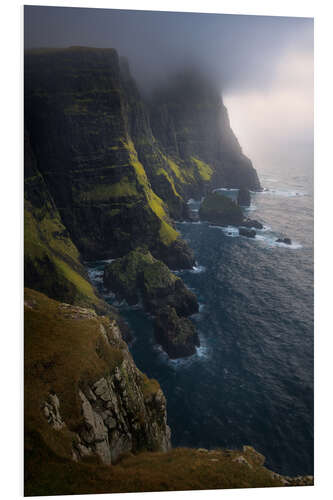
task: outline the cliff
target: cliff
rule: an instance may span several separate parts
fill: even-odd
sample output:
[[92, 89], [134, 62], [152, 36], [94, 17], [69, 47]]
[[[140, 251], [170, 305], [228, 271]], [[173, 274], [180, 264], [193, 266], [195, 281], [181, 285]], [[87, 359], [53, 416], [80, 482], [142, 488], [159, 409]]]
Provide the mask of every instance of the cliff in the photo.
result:
[[25, 241], [25, 495], [34, 495], [222, 488], [311, 483], [311, 478], [292, 479], [279, 476], [264, 468], [262, 456], [247, 446], [241, 451], [171, 450], [165, 398], [157, 381], [148, 379], [135, 365], [125, 342], [126, 328], [116, 310], [104, 301], [89, 281], [83, 262], [91, 259], [116, 258], [106, 271], [105, 280], [107, 286], [133, 303], [143, 299], [146, 310], [155, 314], [155, 337], [173, 357], [192, 354], [199, 340], [192, 323], [186, 317], [197, 310], [197, 299], [168, 268], [190, 268], [195, 263], [193, 254], [174, 227], [173, 219], [188, 217], [186, 200], [191, 196], [202, 196], [214, 187], [226, 186], [260, 190], [258, 177], [250, 161], [243, 154], [230, 126], [226, 110], [217, 91], [198, 74], [188, 73], [176, 78], [147, 101], [143, 100], [125, 60], [119, 59], [115, 50], [72, 47], [67, 49], [45, 49], [29, 51], [25, 54]]
[[245, 187], [251, 189], [261, 189], [258, 177], [250, 161], [242, 153], [237, 140], [231, 130], [226, 110], [217, 91], [198, 74], [187, 73], [173, 80], [167, 88], [160, 89], [148, 103], [144, 102], [124, 60], [120, 60], [115, 50], [72, 47], [68, 49], [49, 49], [28, 51], [25, 55], [25, 122], [37, 164], [71, 239], [85, 259], [119, 257], [138, 246], [147, 245], [152, 254], [173, 268], [191, 267], [194, 263], [193, 256], [173, 226], [171, 218], [183, 218], [187, 216], [186, 198], [193, 195], [201, 196], [210, 188], [216, 186]]
[[93, 310], [56, 301], [30, 289], [25, 289], [25, 432], [27, 457], [39, 440], [54, 453], [63, 459], [84, 460], [88, 457], [96, 463], [110, 464], [116, 462], [122, 454], [130, 452], [136, 453], [143, 450], [166, 451], [170, 448], [170, 430], [166, 422], [166, 404], [165, 399], [157, 381], [149, 379], [137, 369], [128, 350], [127, 344], [123, 341], [117, 321], [107, 316], [98, 316]]

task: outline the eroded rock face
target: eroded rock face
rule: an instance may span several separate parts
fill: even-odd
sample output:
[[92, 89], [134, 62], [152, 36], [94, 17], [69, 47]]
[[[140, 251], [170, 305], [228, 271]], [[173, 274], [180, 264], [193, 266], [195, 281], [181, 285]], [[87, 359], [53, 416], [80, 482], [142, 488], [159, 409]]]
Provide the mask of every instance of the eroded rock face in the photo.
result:
[[[89, 451], [99, 456], [103, 463], [109, 464], [117, 461], [120, 456], [126, 453], [139, 451], [143, 448], [154, 451], [166, 451], [171, 448], [170, 439], [171, 432], [167, 424], [166, 411], [166, 402], [161, 389], [145, 394], [144, 385], [150, 382], [140, 374], [132, 361], [125, 359], [120, 367], [115, 369], [114, 373], [100, 379], [92, 385], [88, 384], [78, 393], [82, 402], [83, 421], [82, 426], [78, 433], [79, 437], [79, 445], [75, 447], [77, 458], [84, 456]], [[81, 449], [83, 445], [83, 455]]]

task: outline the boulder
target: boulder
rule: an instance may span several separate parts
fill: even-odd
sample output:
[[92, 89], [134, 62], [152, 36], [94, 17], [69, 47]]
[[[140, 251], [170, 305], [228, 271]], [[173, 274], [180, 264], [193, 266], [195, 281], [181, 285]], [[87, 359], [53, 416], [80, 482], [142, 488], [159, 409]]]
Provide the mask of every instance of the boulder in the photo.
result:
[[240, 227], [239, 229], [239, 233], [242, 237], [243, 236], [250, 238], [255, 238], [256, 234], [256, 231], [254, 229], [250, 229], [245, 227]]
[[283, 243], [287, 245], [291, 245], [292, 243], [291, 239], [289, 238], [280, 238], [276, 239], [276, 242], [281, 243]]
[[167, 306], [160, 310], [154, 321], [154, 333], [156, 341], [160, 344], [167, 353], [170, 358], [179, 358], [188, 356], [194, 354], [196, 350], [195, 347], [200, 345], [199, 337], [193, 324], [189, 319], [179, 317], [174, 307]]

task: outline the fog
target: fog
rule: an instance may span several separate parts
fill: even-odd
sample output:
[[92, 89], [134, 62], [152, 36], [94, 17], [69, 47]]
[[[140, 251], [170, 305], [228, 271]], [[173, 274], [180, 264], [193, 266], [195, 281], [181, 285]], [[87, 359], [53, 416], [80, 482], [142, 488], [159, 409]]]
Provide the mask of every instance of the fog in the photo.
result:
[[133, 74], [144, 92], [148, 92], [155, 86], [167, 81], [172, 73], [188, 66], [196, 66], [220, 89], [229, 112], [231, 123], [244, 151], [253, 161], [257, 168], [262, 169], [268, 164], [277, 166], [284, 162], [297, 165], [305, 161], [312, 161], [313, 125], [313, 19], [301, 18], [175, 13], [75, 8], [39, 7], [25, 7], [25, 47], [64, 47], [72, 45], [81, 45], [116, 48], [119, 54], [128, 57]]

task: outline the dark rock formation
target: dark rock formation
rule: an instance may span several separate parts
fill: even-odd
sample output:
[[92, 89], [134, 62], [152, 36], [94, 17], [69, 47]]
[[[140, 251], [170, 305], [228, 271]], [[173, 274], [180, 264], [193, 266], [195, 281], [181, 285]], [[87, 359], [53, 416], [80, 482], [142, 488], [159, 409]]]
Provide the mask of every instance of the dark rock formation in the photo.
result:
[[123, 298], [131, 305], [137, 304], [141, 300], [146, 311], [155, 314], [163, 307], [167, 305], [174, 307], [180, 316], [188, 316], [198, 311], [198, 303], [194, 294], [188, 290], [181, 279], [173, 274], [164, 263], [155, 259], [147, 249], [138, 248], [123, 257], [118, 259], [105, 267], [104, 274], [104, 286], [108, 289], [116, 293], [118, 297]]
[[243, 227], [239, 227], [239, 233], [242, 237], [243, 236], [250, 238], [255, 238], [256, 234], [256, 231], [253, 229], [251, 229]]
[[229, 198], [218, 193], [214, 192], [206, 196], [200, 207], [199, 213], [200, 219], [206, 221], [224, 226], [231, 225], [235, 225], [237, 226], [241, 224], [243, 220], [243, 214], [241, 208], [233, 201]]
[[243, 220], [242, 222], [242, 226], [248, 228], [263, 229], [263, 224], [256, 220], [247, 218], [248, 219]]
[[240, 188], [237, 197], [237, 204], [240, 206], [248, 207], [251, 203], [251, 196], [249, 190], [246, 188]]
[[160, 344], [167, 353], [170, 358], [177, 358], [189, 356], [195, 353], [195, 347], [200, 345], [199, 337], [193, 324], [188, 318], [180, 318], [177, 314], [175, 308], [168, 306], [159, 310], [154, 322], [154, 333], [156, 341]]
[[287, 245], [291, 245], [292, 243], [291, 239], [289, 238], [278, 238], [276, 241], [276, 242], [281, 243], [283, 243]]

